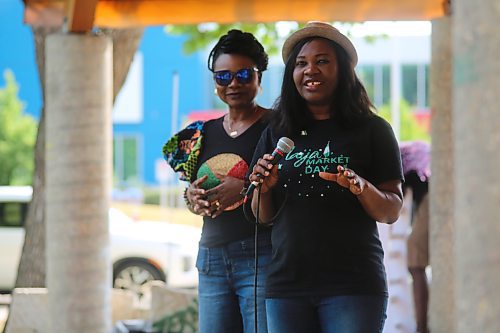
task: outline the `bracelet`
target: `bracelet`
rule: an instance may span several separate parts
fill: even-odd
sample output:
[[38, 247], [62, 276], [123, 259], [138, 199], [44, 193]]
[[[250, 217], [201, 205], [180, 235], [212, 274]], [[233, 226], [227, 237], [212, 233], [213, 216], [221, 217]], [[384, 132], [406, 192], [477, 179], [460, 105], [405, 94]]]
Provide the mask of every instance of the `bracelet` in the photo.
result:
[[191, 203], [188, 199], [187, 194], [188, 188], [187, 188], [184, 190], [183, 197], [188, 210], [192, 213], [198, 215], [200, 215], [194, 211], [194, 208]]
[[183, 195], [184, 200], [187, 207], [190, 208], [192, 207], [191, 203], [188, 199], [187, 194], [188, 188], [185, 188]]

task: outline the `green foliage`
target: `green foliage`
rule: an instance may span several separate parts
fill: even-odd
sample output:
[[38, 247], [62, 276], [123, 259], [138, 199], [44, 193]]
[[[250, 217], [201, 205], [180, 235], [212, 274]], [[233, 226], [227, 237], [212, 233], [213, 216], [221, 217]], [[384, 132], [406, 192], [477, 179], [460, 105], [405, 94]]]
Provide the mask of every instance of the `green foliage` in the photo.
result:
[[172, 314], [166, 316], [161, 319], [153, 324], [153, 328], [159, 330], [163, 333], [191, 333], [198, 332], [198, 303], [196, 299], [193, 299], [192, 303], [182, 310], [176, 312]]
[[[191, 54], [205, 48], [216, 41], [230, 29], [238, 29], [243, 31], [252, 33], [262, 44], [267, 53], [271, 56], [280, 54], [282, 45], [286, 37], [294, 31], [305, 26], [305, 23], [293, 22], [286, 22], [263, 23], [240, 23], [226, 24], [210, 23], [186, 25], [167, 25], [165, 28], [166, 33], [179, 36], [185, 36], [186, 40], [183, 45], [183, 50], [185, 54]], [[371, 43], [380, 38], [387, 38], [387, 35], [373, 35], [364, 37], [367, 42]], [[356, 23], [342, 23], [343, 26], [347, 27], [347, 35], [350, 36], [350, 30]], [[334, 26], [339, 25], [333, 22]]]
[[143, 188], [144, 197], [143, 202], [144, 204], [153, 205], [160, 205], [162, 195], [164, 195], [168, 202], [169, 206], [176, 207], [183, 206], [184, 202], [182, 197], [184, 189], [184, 186], [167, 186], [166, 188], [156, 187], [147, 187]]
[[[216, 41], [230, 29], [238, 29], [243, 31], [252, 33], [262, 44], [269, 55], [274, 55], [280, 52], [282, 37], [279, 32], [285, 30], [279, 28], [279, 22], [273, 23], [244, 23], [224, 24], [210, 23], [194, 25], [168, 25], [165, 29], [167, 33], [174, 35], [183, 35], [187, 38], [183, 46], [183, 50], [186, 54], [190, 54], [205, 48]], [[294, 30], [305, 25], [297, 23], [291, 25]]]
[[[418, 123], [411, 110], [411, 108], [407, 101], [402, 100], [400, 106], [400, 141], [422, 140], [430, 143], [430, 134]], [[391, 115], [390, 105], [385, 105], [378, 109], [378, 115], [385, 119], [390, 123], [392, 122]]]
[[143, 203], [145, 204], [156, 205], [160, 205], [160, 190], [156, 188], [146, 188], [143, 190], [144, 194], [144, 199]]
[[18, 86], [15, 81], [14, 74], [10, 71], [5, 71], [4, 76], [6, 83], [5, 87], [0, 87], [0, 185], [28, 185], [32, 184], [32, 180], [34, 167], [34, 150], [37, 128], [37, 124], [34, 118], [23, 113], [24, 105], [18, 98]]

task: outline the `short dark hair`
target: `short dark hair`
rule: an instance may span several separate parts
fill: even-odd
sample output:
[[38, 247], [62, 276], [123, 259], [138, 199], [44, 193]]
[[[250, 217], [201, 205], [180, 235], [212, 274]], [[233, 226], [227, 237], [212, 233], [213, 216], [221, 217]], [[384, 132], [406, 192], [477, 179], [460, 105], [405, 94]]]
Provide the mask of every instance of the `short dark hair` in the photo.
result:
[[248, 57], [254, 61], [259, 72], [259, 81], [261, 77], [261, 73], [267, 69], [268, 63], [268, 56], [260, 42], [255, 37], [253, 34], [236, 29], [228, 30], [228, 33], [220, 37], [220, 39], [210, 52], [208, 59], [208, 69], [213, 72], [215, 63], [218, 57], [222, 54], [236, 54]]
[[307, 106], [306, 102], [297, 90], [294, 83], [293, 76], [296, 60], [298, 54], [304, 45], [314, 39], [322, 39], [327, 41], [333, 49], [336, 55], [338, 66], [338, 82], [336, 90], [331, 102], [331, 110], [335, 110], [331, 117], [334, 117], [342, 127], [348, 127], [356, 125], [356, 121], [373, 115], [375, 109], [368, 96], [364, 87], [358, 78], [350, 62], [350, 58], [344, 49], [336, 43], [330, 40], [319, 37], [309, 37], [298, 42], [294, 47], [286, 63], [282, 83], [281, 94], [274, 104], [273, 108], [275, 111], [272, 123], [275, 129], [281, 133], [292, 136], [298, 134], [301, 130], [306, 129], [313, 120], [312, 116], [307, 110]]

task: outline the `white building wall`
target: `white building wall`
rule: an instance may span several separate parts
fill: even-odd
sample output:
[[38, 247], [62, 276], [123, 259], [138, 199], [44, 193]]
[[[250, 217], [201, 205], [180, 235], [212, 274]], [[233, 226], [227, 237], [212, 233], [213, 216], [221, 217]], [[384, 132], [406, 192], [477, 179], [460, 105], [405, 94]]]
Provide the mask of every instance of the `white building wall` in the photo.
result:
[[390, 64], [393, 58], [393, 53], [397, 52], [401, 63], [430, 63], [430, 36], [397, 36], [385, 37], [381, 36], [370, 42], [365, 38], [357, 37], [352, 39], [353, 43], [357, 49], [359, 61], [358, 65], [375, 64]]

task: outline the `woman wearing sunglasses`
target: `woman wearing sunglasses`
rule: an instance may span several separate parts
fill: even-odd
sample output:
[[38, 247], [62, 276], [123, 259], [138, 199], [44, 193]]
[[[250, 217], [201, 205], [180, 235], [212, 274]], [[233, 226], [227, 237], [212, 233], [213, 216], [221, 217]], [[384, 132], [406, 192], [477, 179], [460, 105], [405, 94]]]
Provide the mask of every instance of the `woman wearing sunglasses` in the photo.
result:
[[223, 117], [204, 123], [202, 145], [195, 172], [196, 176], [185, 193], [191, 210], [195, 213], [203, 216], [204, 221], [197, 262], [199, 274], [199, 329], [200, 333], [254, 332], [255, 326], [254, 320], [255, 308], [257, 309], [257, 324], [258, 332], [267, 332], [264, 292], [265, 269], [271, 258], [270, 228], [260, 228], [258, 235], [258, 271], [256, 292], [257, 308], [254, 301], [255, 248], [254, 241], [254, 226], [245, 219], [242, 208], [243, 193], [245, 192], [245, 177], [257, 142], [267, 124], [267, 116], [268, 110], [258, 105], [255, 100], [260, 88], [262, 73], [267, 69], [268, 57], [262, 46], [252, 34], [231, 29], [226, 35], [222, 36], [210, 53], [208, 60], [208, 68], [213, 74], [216, 94], [228, 107], [228, 112]]

